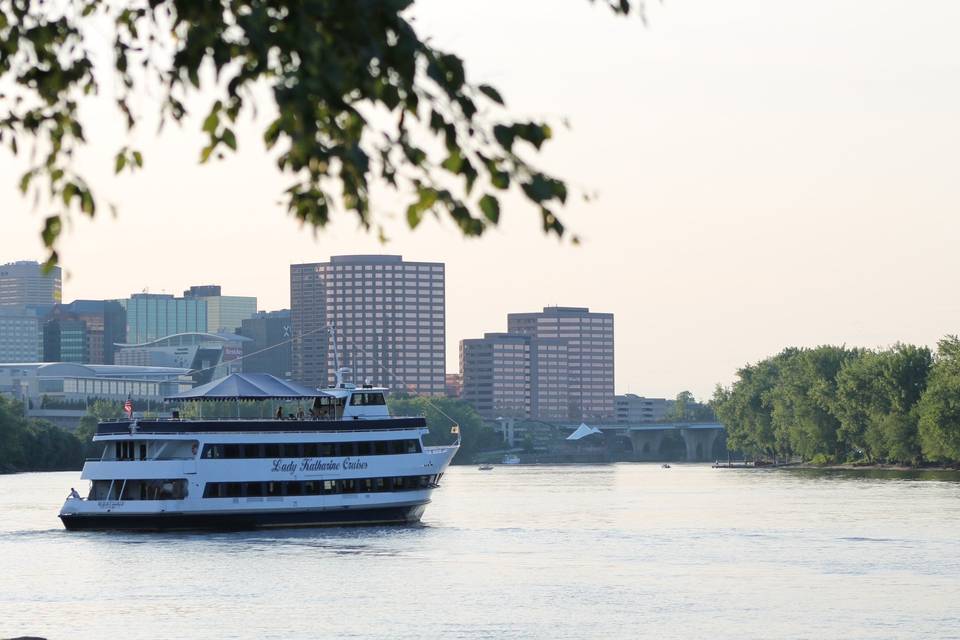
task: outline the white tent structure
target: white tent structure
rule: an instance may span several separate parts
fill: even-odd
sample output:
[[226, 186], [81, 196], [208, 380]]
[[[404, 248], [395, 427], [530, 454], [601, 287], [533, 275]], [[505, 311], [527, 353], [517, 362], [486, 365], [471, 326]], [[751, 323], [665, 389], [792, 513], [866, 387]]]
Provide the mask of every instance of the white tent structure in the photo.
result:
[[581, 423], [581, 425], [565, 439], [570, 441], [579, 440], [587, 436], [595, 434], [601, 434], [602, 432], [598, 428], [590, 427], [584, 423]]

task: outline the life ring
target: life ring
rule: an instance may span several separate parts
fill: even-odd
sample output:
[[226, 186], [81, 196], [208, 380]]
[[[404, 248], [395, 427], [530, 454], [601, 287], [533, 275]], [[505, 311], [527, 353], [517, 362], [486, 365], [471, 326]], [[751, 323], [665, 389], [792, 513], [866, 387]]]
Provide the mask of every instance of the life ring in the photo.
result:
[[195, 455], [197, 454], [198, 450], [198, 446], [195, 442], [192, 446], [192, 454]]

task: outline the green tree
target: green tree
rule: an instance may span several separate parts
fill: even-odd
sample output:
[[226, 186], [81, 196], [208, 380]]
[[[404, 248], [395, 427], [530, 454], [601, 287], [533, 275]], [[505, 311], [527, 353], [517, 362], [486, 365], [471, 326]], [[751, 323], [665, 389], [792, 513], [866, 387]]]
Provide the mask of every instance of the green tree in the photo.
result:
[[[146, 3], [75, 0], [61, 4], [20, 0], [0, 0], [0, 81], [8, 90], [0, 108], [0, 142], [35, 159], [20, 181], [20, 190], [48, 197], [60, 212], [48, 217], [42, 234], [53, 264], [64, 215], [74, 210], [93, 217], [100, 201], [72, 161], [87, 139], [81, 104], [102, 89], [98, 80], [111, 73], [118, 112], [131, 132], [141, 119], [131, 96], [159, 93], [160, 124], [183, 121], [197, 104], [207, 142], [200, 153], [200, 163], [238, 149], [235, 125], [242, 113], [255, 110], [253, 95], [267, 93], [274, 116], [264, 130], [262, 144], [278, 151], [277, 166], [291, 179], [284, 195], [288, 212], [315, 228], [324, 227], [335, 209], [354, 212], [366, 229], [375, 224], [369, 195], [372, 182], [388, 183], [407, 199], [406, 220], [414, 228], [427, 213], [450, 215], [464, 235], [478, 235], [500, 220], [499, 194], [514, 186], [539, 210], [544, 232], [565, 233], [556, 211], [567, 201], [566, 184], [538, 169], [527, 158], [553, 136], [548, 123], [510, 120], [503, 109], [504, 101], [495, 87], [469, 82], [463, 60], [422, 40], [408, 17], [414, 0], [313, 0], [302, 2], [287, 0], [152, 0]], [[116, 173], [144, 167], [141, 151], [123, 146], [113, 159]], [[91, 52], [93, 38], [112, 42], [113, 70], [99, 69]], [[631, 13], [630, 0], [605, 0], [616, 14]]]
[[835, 404], [837, 375], [846, 361], [857, 356], [858, 352], [841, 347], [824, 345], [813, 349], [802, 349], [784, 362], [776, 385], [771, 392], [773, 427], [777, 441], [790, 443], [786, 454], [798, 454], [806, 460], [819, 456], [836, 459], [846, 459], [845, 443], [838, 439], [839, 421], [832, 411]]
[[925, 347], [898, 344], [888, 350], [862, 352], [859, 357], [846, 361], [837, 376], [837, 392], [833, 410], [840, 422], [838, 438], [846, 442], [848, 449], [862, 451], [869, 461], [917, 462], [920, 457], [918, 430], [919, 413], [917, 404], [925, 389], [932, 361], [932, 353]]
[[718, 418], [726, 426], [728, 449], [752, 455], [774, 457], [787, 455], [788, 441], [776, 437], [773, 420], [773, 393], [779, 382], [781, 368], [799, 352], [795, 349], [788, 349], [776, 356], [742, 368], [737, 373], [737, 379], [730, 388], [717, 387], [711, 404]]
[[951, 335], [943, 338], [938, 344], [937, 354], [929, 375], [926, 388], [918, 404], [919, 418], [919, 434], [923, 455], [932, 460], [960, 462], [960, 340], [957, 336]]
[[76, 433], [77, 437], [84, 446], [85, 457], [98, 457], [100, 452], [93, 444], [92, 439], [95, 434], [98, 423], [102, 421], [121, 418], [124, 414], [122, 402], [105, 400], [100, 399], [92, 403], [88, 408], [86, 413], [80, 420]]
[[44, 421], [34, 420], [24, 416], [22, 404], [4, 397], [0, 395], [0, 472], [37, 471], [78, 469], [82, 466], [83, 453], [80, 441], [71, 433]]

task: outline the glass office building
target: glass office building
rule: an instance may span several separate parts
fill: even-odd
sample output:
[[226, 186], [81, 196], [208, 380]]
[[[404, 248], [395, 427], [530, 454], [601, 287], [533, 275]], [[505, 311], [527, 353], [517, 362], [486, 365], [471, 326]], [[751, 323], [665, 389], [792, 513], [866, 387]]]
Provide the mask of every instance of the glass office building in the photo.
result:
[[150, 342], [166, 336], [182, 333], [207, 332], [208, 328], [207, 303], [202, 299], [178, 298], [168, 294], [142, 294], [133, 294], [126, 302], [127, 319], [126, 342], [131, 344]]

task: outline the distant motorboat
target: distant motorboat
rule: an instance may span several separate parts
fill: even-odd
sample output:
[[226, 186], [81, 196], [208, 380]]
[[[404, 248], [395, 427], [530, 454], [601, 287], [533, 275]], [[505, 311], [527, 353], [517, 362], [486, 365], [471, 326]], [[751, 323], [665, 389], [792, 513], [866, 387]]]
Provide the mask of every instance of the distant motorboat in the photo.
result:
[[670, 469], [671, 467], [671, 465], [665, 463], [661, 465], [661, 468], [666, 469]]
[[483, 471], [488, 471], [494, 469], [493, 465], [489, 464], [486, 464], [479, 466], [478, 470]]

